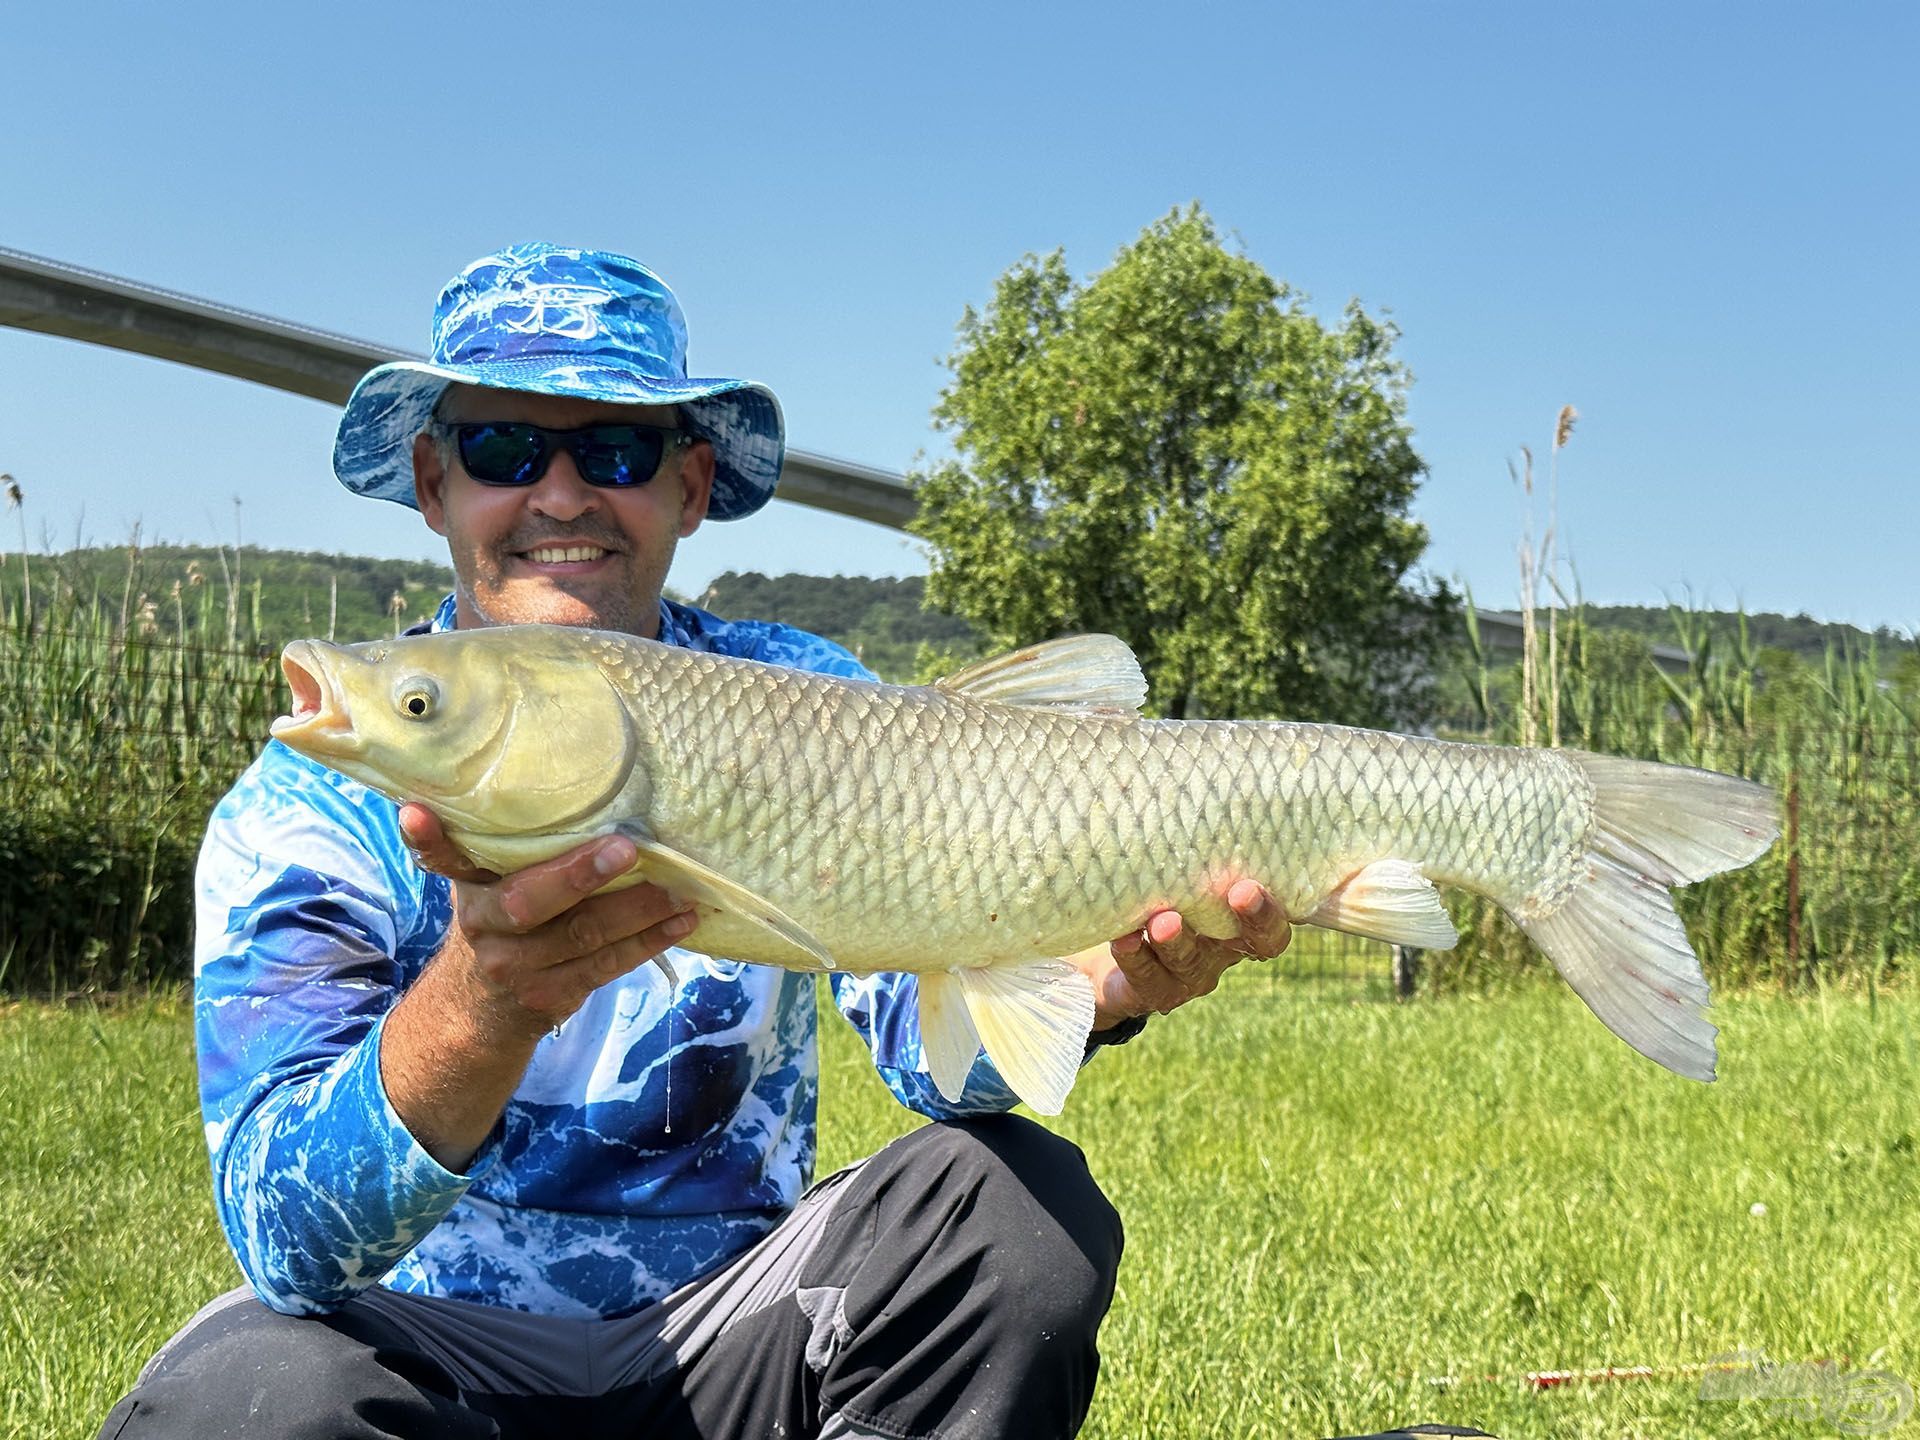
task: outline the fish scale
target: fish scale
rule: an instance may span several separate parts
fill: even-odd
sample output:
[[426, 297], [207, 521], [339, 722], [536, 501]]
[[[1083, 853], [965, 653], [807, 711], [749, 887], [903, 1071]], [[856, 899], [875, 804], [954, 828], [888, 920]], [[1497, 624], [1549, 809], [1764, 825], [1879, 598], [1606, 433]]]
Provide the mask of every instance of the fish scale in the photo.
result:
[[699, 909], [689, 946], [718, 957], [803, 970], [918, 973], [924, 1062], [944, 1094], [956, 1095], [981, 1045], [1019, 1095], [1049, 1114], [1065, 1102], [1095, 1010], [1089, 980], [1061, 958], [1140, 928], [1155, 910], [1175, 908], [1196, 931], [1225, 938], [1239, 929], [1224, 893], [1240, 877], [1261, 881], [1292, 920], [1433, 948], [1456, 938], [1433, 883], [1461, 886], [1505, 907], [1606, 1023], [1638, 1050], [1685, 1075], [1711, 1079], [1715, 1052], [1704, 981], [1667, 889], [1754, 860], [1778, 831], [1770, 791], [1734, 777], [1575, 752], [1500, 748], [1293, 722], [1151, 721], [1138, 716], [1145, 684], [1129, 651], [1112, 637], [1073, 637], [982, 662], [930, 687], [901, 687], [815, 675], [598, 632], [529, 625], [416, 637], [351, 649], [296, 641], [284, 660], [302, 707], [275, 727], [276, 737], [398, 799], [422, 799], [475, 860], [505, 873], [617, 829], [635, 837], [641, 860], [621, 884], [650, 879]]
[[[987, 926], [1000, 925], [1032, 954], [1064, 953], [1140, 925], [1151, 907], [1210, 914], [1222, 935], [1218, 889], [1244, 874], [1264, 881], [1291, 915], [1304, 917], [1352, 873], [1389, 854], [1419, 863], [1431, 879], [1464, 885], [1511, 907], [1546, 902], [1566, 889], [1592, 823], [1570, 803], [1581, 787], [1565, 757], [1288, 723], [1131, 721], [1008, 707], [928, 687], [903, 700], [899, 692], [800, 675], [782, 679], [689, 654], [633, 691], [633, 709], [657, 748], [682, 764], [654, 778], [651, 833], [759, 893], [793, 895], [792, 873], [828, 864], [840, 880], [785, 906], [846, 969], [916, 969], [979, 943]], [[709, 798], [725, 767], [757, 775], [758, 826], [745, 832], [717, 816]], [[753, 960], [765, 937], [708, 920], [708, 939]], [[710, 715], [752, 716], [751, 725], [713, 727]], [[1488, 832], [1507, 839], [1497, 851], [1478, 842]], [[1291, 763], [1302, 744], [1309, 763]]]

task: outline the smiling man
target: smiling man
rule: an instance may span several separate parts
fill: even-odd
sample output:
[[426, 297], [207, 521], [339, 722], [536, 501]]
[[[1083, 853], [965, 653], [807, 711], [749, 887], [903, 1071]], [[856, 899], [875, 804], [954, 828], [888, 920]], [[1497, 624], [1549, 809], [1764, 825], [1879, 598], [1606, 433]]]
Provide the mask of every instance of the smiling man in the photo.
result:
[[[707, 515], [714, 475], [713, 451], [670, 407], [609, 405], [605, 402], [454, 386], [439, 401], [434, 422], [414, 443], [415, 498], [428, 526], [448, 539], [460, 585], [455, 599], [459, 627], [536, 622], [585, 625], [658, 639], [661, 595], [678, 540], [691, 535]], [[458, 483], [474, 474], [474, 464], [484, 473], [531, 477], [522, 485]], [[640, 466], [664, 467], [676, 483], [634, 483]], [[580, 483], [599, 464], [616, 484]], [[552, 466], [550, 451], [564, 444], [571, 465]]]
[[[818, 1078], [812, 977], [674, 950], [672, 985], [650, 964], [695, 931], [692, 910], [652, 886], [595, 894], [637, 859], [632, 841], [612, 835], [505, 878], [472, 867], [421, 806], [394, 804], [274, 743], [214, 813], [200, 865], [195, 1014], [204, 1116], [218, 1211], [248, 1285], [214, 1301], [168, 1343], [106, 1422], [103, 1436], [514, 1436], [556, 1433], [667, 1436], [1056, 1436], [1079, 1429], [1097, 1377], [1096, 1333], [1114, 1289], [1120, 1225], [1075, 1147], [1009, 1111], [1015, 1098], [983, 1055], [957, 1101], [943, 1100], [923, 1065], [911, 976], [829, 977], [830, 991], [898, 1100], [935, 1121], [812, 1187]], [[541, 622], [614, 629], [682, 646], [852, 677], [866, 674], [843, 648], [776, 623], [724, 620], [662, 596], [675, 545], [706, 520], [749, 516], [770, 499], [784, 453], [781, 414], [769, 390], [745, 380], [688, 378], [679, 304], [657, 276], [623, 256], [528, 244], [476, 262], [448, 284], [435, 313], [433, 361], [382, 366], [365, 377], [342, 415], [334, 468], [350, 490], [414, 507], [447, 542], [458, 582], [432, 629]], [[1076, 960], [1096, 983], [1096, 1044], [1128, 1039], [1145, 1017], [1207, 992], [1242, 952], [1278, 953], [1287, 927], [1262, 888], [1243, 880], [1229, 897], [1245, 929], [1238, 945], [1196, 941], [1172, 912]]]

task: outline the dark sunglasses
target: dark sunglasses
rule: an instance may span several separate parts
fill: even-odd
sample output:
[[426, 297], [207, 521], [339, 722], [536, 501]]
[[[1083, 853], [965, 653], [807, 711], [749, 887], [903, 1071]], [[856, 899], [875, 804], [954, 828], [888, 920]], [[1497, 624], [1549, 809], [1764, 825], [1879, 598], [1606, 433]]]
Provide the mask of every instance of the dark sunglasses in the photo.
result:
[[540, 479], [557, 450], [570, 454], [583, 480], [597, 487], [620, 488], [645, 484], [655, 476], [667, 454], [700, 438], [685, 431], [643, 424], [606, 423], [565, 430], [551, 429], [526, 422], [435, 422], [433, 431], [453, 438], [463, 468], [477, 482], [492, 486], [527, 486]]

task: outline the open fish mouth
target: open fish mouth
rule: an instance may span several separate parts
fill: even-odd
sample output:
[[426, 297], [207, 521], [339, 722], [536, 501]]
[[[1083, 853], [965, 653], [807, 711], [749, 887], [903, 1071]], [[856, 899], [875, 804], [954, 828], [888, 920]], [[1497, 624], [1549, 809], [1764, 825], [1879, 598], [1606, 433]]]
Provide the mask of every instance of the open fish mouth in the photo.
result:
[[319, 746], [336, 753], [351, 753], [364, 749], [364, 741], [356, 734], [345, 696], [334, 680], [326, 651], [338, 651], [309, 639], [289, 643], [282, 655], [282, 669], [291, 691], [292, 712], [271, 722], [270, 735], [285, 742], [297, 739], [306, 744]]

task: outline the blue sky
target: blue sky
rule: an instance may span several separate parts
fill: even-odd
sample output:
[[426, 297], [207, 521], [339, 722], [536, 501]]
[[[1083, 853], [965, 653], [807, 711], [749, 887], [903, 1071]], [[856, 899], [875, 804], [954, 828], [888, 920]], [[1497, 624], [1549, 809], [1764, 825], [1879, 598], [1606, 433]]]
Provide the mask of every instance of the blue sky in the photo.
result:
[[[422, 349], [433, 295], [465, 261], [512, 240], [542, 238], [628, 250], [668, 277], [688, 307], [696, 371], [758, 377], [782, 395], [793, 444], [896, 469], [941, 441], [927, 428], [956, 321], [1022, 253], [1059, 247], [1086, 274], [1169, 208], [1196, 199], [1258, 260], [1331, 317], [1352, 296], [1402, 325], [1417, 446], [1431, 468], [1415, 510], [1432, 531], [1427, 565], [1496, 605], [1515, 599], [1520, 503], [1505, 467], [1521, 442], [1543, 448], [1561, 403], [1584, 415], [1561, 464], [1562, 526], [1589, 599], [1650, 604], [1680, 597], [1909, 629], [1919, 626], [1915, 357], [1919, 23], [1911, 6], [1413, 4], [814, 6], [625, 4], [40, 7], [8, 22], [0, 244], [367, 338]], [[385, 554], [440, 553], [412, 513], [347, 497], [330, 478], [331, 408], [138, 357], [0, 329], [0, 466], [22, 481], [32, 538], [209, 540], [241, 532], [249, 542]], [[893, 533], [779, 504], [752, 521], [706, 529], [684, 548], [674, 583], [693, 590], [724, 567], [909, 574], [924, 561]]]

